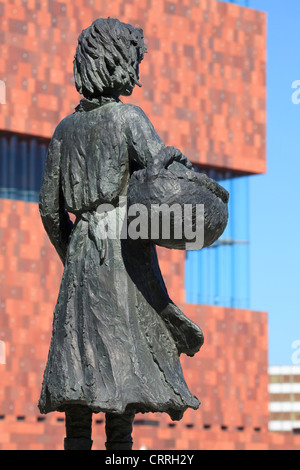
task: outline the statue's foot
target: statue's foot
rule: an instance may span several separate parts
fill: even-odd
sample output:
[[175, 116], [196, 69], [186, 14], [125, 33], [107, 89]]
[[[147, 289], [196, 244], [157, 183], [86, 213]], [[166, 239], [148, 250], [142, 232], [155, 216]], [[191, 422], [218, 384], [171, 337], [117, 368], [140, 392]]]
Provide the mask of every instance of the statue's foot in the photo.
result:
[[64, 441], [64, 450], [91, 450], [92, 448], [93, 441], [89, 439], [85, 438], [65, 438]]
[[133, 445], [132, 441], [128, 442], [119, 442], [113, 441], [115, 442], [106, 442], [105, 444], [106, 450], [132, 450]]

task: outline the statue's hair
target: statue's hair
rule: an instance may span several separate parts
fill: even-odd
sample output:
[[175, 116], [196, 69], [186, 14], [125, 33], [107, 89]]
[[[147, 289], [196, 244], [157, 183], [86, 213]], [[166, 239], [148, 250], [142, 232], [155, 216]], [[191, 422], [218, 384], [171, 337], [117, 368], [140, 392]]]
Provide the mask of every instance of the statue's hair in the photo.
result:
[[93, 22], [90, 27], [82, 31], [78, 39], [78, 44], [74, 60], [74, 73], [76, 89], [81, 94], [87, 98], [91, 98], [104, 94], [108, 94], [113, 92], [117, 92], [122, 95], [130, 95], [133, 88], [133, 83], [138, 84], [137, 69], [138, 65], [142, 60], [146, 51], [146, 47], [143, 40], [143, 33], [142, 29], [132, 27], [131, 25], [123, 23], [116, 19], [109, 18], [105, 19], [100, 18]]

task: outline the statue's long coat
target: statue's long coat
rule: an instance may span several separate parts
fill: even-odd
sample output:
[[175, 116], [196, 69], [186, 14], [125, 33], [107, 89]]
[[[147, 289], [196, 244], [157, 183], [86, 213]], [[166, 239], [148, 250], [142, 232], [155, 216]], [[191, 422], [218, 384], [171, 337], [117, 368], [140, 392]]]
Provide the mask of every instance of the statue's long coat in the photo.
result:
[[[181, 353], [192, 355], [199, 350], [203, 342], [202, 332], [170, 300], [159, 269], [155, 247], [150, 241], [123, 239], [103, 239], [103, 220], [107, 223], [119, 212], [119, 196], [126, 196], [130, 176], [133, 171], [153, 163], [153, 159], [166, 157], [167, 150], [140, 108], [112, 100], [92, 102], [84, 99], [74, 113], [66, 118], [58, 125], [49, 147], [40, 199], [40, 210], [43, 224], [65, 267], [57, 303], [54, 314], [53, 333], [39, 404], [41, 413], [65, 410], [67, 404], [86, 404], [94, 411], [122, 413], [128, 407], [140, 412], [167, 412], [174, 419], [180, 419], [187, 408], [197, 409], [200, 401], [190, 393], [184, 379], [179, 359]], [[112, 204], [116, 208], [101, 215], [96, 209], [102, 203]], [[70, 221], [67, 211], [76, 215], [74, 227]]]

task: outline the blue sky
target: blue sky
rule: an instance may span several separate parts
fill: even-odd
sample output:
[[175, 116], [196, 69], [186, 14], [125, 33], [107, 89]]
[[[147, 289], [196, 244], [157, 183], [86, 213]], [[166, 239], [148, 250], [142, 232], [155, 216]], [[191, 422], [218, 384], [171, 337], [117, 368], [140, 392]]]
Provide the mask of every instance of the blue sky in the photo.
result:
[[296, 351], [292, 346], [295, 341], [300, 341], [300, 181], [300, 105], [292, 104], [292, 83], [296, 80], [300, 80], [300, 56], [299, 52], [300, 36], [299, 20], [300, 16], [300, 0], [288, 0], [284, 2], [277, 0], [249, 0], [249, 7], [267, 12], [267, 53], [268, 57], [267, 68], [267, 150], [268, 170], [266, 175], [254, 176], [250, 178], [250, 205], [251, 296], [251, 308], [269, 312], [269, 364], [274, 365], [292, 365], [292, 355]]

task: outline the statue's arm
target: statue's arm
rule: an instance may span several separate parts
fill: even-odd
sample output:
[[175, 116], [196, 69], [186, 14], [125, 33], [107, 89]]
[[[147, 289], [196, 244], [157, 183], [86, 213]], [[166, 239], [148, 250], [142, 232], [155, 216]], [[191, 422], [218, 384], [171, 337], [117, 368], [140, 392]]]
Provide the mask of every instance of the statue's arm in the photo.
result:
[[172, 147], [166, 147], [161, 139], [156, 132], [151, 122], [142, 109], [136, 106], [130, 106], [129, 110], [128, 125], [126, 134], [129, 148], [129, 154], [130, 158], [135, 164], [137, 169], [145, 168], [150, 166], [155, 168], [166, 167], [173, 161], [178, 161], [189, 168], [193, 167], [191, 163], [181, 152], [181, 151]]
[[41, 217], [44, 227], [62, 262], [65, 263], [69, 238], [73, 225], [65, 208], [60, 179], [60, 148], [61, 144], [55, 134], [54, 135], [49, 146], [46, 161], [43, 180], [39, 198], [39, 208]]

